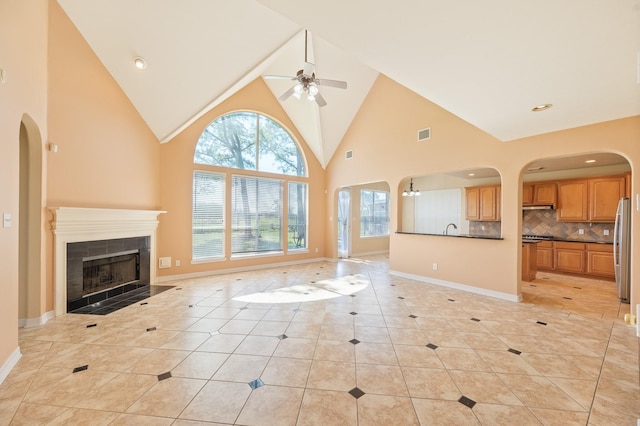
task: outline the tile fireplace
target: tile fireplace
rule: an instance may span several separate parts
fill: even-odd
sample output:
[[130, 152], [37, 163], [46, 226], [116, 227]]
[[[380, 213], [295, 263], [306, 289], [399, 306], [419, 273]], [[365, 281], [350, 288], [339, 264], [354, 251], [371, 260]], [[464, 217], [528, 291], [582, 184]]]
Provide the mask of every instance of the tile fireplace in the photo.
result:
[[53, 215], [51, 225], [54, 236], [54, 262], [55, 316], [61, 315], [67, 312], [127, 291], [155, 283], [155, 251], [158, 216], [164, 211], [58, 207], [49, 209]]

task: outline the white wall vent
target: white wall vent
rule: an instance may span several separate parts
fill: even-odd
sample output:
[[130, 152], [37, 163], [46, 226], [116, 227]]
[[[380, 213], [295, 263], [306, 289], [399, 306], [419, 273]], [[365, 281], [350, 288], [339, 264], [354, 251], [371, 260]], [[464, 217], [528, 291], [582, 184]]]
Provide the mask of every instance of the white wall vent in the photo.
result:
[[349, 150], [347, 151], [346, 151], [345, 155], [345, 159], [351, 159], [353, 156], [353, 150]]
[[419, 130], [418, 133], [418, 141], [429, 140], [431, 135], [430, 128], [424, 128], [426, 129]]

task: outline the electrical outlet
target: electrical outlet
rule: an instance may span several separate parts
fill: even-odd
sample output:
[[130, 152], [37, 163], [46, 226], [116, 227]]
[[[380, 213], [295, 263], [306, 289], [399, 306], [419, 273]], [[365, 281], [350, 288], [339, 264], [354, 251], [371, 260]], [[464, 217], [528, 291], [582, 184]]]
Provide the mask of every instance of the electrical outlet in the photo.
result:
[[175, 262], [175, 266], [177, 267], [181, 266], [181, 262], [180, 260], [176, 260]]
[[578, 232], [581, 236], [582, 235], [584, 234], [584, 229], [579, 229]]
[[3, 227], [7, 228], [12, 226], [12, 215], [9, 213], [4, 213], [3, 216]]
[[608, 236], [610, 231], [607, 229], [605, 229], [603, 233], [604, 233], [605, 236]]
[[438, 265], [437, 263], [433, 263], [433, 270], [438, 270]]
[[172, 262], [171, 257], [160, 257], [159, 260], [159, 268], [170, 268]]

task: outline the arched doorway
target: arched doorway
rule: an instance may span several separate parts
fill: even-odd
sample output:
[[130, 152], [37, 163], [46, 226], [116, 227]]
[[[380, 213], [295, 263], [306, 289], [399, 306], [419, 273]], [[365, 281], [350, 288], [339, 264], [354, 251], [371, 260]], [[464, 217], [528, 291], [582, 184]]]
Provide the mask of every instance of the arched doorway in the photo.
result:
[[18, 274], [19, 286], [19, 327], [26, 327], [39, 325], [43, 323], [44, 299], [42, 256], [43, 216], [42, 193], [43, 152], [41, 135], [38, 126], [28, 114], [24, 114], [20, 126], [19, 138], [20, 150], [19, 218], [19, 270]]

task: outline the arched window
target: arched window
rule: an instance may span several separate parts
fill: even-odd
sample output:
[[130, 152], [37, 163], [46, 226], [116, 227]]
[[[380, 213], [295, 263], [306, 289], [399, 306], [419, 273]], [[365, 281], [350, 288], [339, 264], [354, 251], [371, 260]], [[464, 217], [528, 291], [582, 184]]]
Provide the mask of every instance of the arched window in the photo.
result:
[[266, 116], [251, 112], [234, 112], [223, 116], [212, 122], [201, 135], [196, 146], [194, 157], [194, 163], [199, 164], [267, 172], [297, 176], [306, 176], [306, 168], [303, 154], [289, 133], [278, 123]]
[[[284, 241], [288, 250], [306, 250], [308, 199], [307, 169], [303, 153], [288, 131], [275, 121], [261, 114], [243, 111], [230, 113], [220, 117], [207, 126], [199, 138], [195, 148], [192, 202], [192, 254], [194, 262], [225, 257], [225, 235], [231, 234], [230, 256], [238, 256], [283, 251]], [[225, 205], [230, 205], [231, 217], [225, 221]], [[227, 178], [228, 168], [237, 169], [231, 172], [231, 179]], [[263, 172], [271, 174], [264, 177]]]

